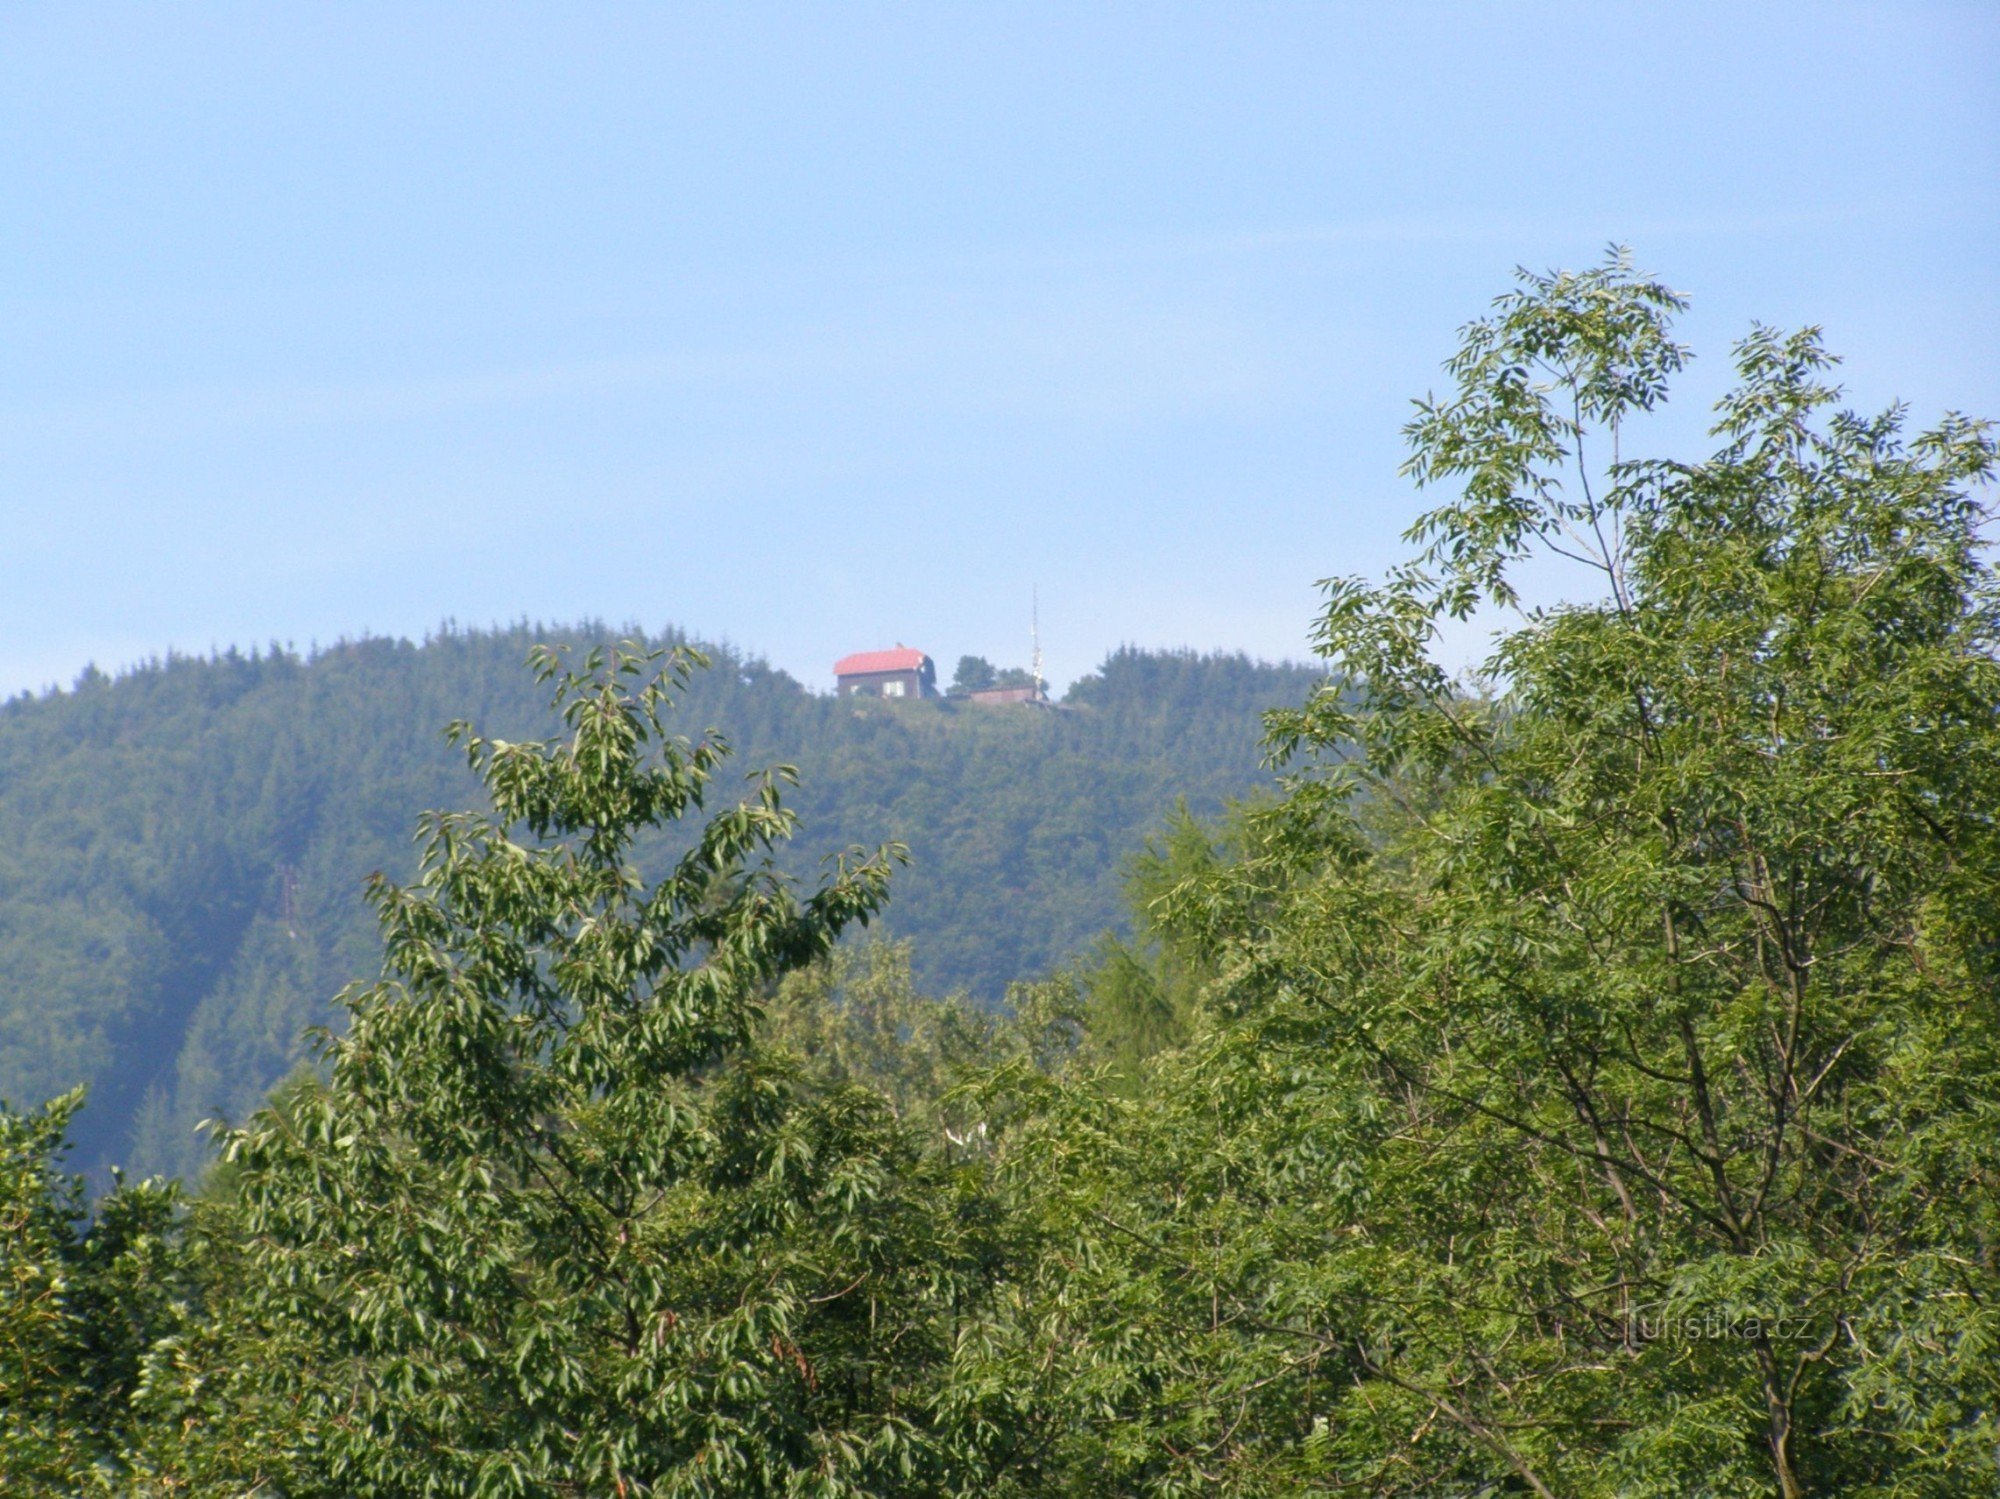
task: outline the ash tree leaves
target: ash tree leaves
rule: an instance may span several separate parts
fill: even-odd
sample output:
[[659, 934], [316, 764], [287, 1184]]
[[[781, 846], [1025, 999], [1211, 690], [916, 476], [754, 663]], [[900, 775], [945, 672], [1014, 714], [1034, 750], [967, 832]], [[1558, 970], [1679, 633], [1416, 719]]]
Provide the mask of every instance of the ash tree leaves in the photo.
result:
[[1506, 604], [1517, 599], [1507, 568], [1538, 545], [1604, 566], [1615, 549], [1618, 498], [1593, 486], [1592, 463], [1618, 468], [1620, 430], [1626, 419], [1658, 405], [1690, 352], [1670, 338], [1672, 317], [1687, 305], [1681, 295], [1635, 272], [1623, 250], [1584, 272], [1519, 273], [1520, 287], [1496, 300], [1492, 315], [1468, 325], [1446, 367], [1457, 388], [1446, 401], [1423, 398], [1405, 432], [1413, 451], [1403, 470], [1421, 486], [1458, 478], [1462, 497], [1423, 514], [1406, 539], [1426, 544], [1422, 563], [1441, 569], [1439, 604], [1462, 619], [1483, 594]]
[[[1223, 869], [1192, 872], [1152, 901], [1157, 921], [1203, 958], [1200, 1022], [1114, 1121], [1096, 1089], [1074, 1082], [1009, 1157], [1021, 1200], [1043, 1203], [1046, 1265], [1033, 1302], [1084, 1410], [1024, 1366], [1018, 1388], [1076, 1459], [1076, 1492], [1949, 1495], [2000, 1490], [2000, 1127], [2000, 1016], [1991, 936], [2000, 886], [2000, 624], [1977, 491], [1996, 463], [1989, 428], [1955, 415], [1912, 437], [1903, 412], [1846, 413], [1817, 333], [1751, 332], [1703, 460], [1635, 462], [1623, 452], [1687, 355], [1671, 336], [1680, 298], [1615, 255], [1591, 271], [1528, 277], [1464, 334], [1448, 395], [1418, 403], [1409, 473], [1453, 493], [1411, 529], [1418, 555], [1381, 585], [1336, 579], [1315, 636], [1329, 680], [1304, 709], [1268, 718], [1292, 790]], [[1515, 610], [1486, 671], [1458, 681], [1432, 658], [1441, 621]], [[1587, 568], [1599, 602], [1521, 612], [1514, 574], [1538, 554]]]

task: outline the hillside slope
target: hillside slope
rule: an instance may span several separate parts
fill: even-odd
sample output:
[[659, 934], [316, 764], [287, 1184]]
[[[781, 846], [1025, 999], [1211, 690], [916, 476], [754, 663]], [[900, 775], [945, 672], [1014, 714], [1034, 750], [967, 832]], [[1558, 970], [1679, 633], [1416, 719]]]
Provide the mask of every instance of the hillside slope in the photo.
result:
[[[370, 870], [408, 877], [417, 812], [472, 803], [474, 786], [440, 731], [458, 716], [502, 737], [535, 737], [552, 727], [542, 694], [521, 663], [536, 639], [601, 639], [602, 629], [524, 628], [344, 644], [307, 658], [284, 652], [168, 660], [114, 678], [88, 673], [74, 690], [0, 704], [0, 1097], [27, 1104], [83, 1081], [92, 1092], [79, 1132], [79, 1165], [185, 1170], [198, 1163], [197, 1120], [244, 1113], [301, 1056], [303, 1029], [332, 1018], [331, 995], [376, 968], [375, 934], [359, 890]], [[775, 760], [797, 765], [804, 783], [791, 800], [804, 822], [787, 864], [808, 878], [823, 857], [855, 843], [904, 840], [914, 861], [898, 878], [886, 930], [915, 940], [921, 981], [996, 1001], [1010, 980], [1044, 971], [1118, 922], [1118, 867], [1180, 794], [1202, 811], [1260, 784], [1258, 710], [1303, 697], [1315, 672], [1228, 656], [1120, 651], [1071, 689], [1063, 713], [939, 703], [841, 703], [726, 648], [683, 700], [684, 732], [722, 728], [744, 773]]]

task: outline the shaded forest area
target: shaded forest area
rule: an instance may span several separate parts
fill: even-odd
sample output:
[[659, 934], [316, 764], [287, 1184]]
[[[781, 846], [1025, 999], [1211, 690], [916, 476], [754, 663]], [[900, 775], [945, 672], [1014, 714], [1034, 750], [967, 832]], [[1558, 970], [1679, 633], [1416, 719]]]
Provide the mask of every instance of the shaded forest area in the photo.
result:
[[[0, 1098], [25, 1103], [85, 1082], [92, 1101], [78, 1122], [80, 1160], [188, 1172], [202, 1159], [193, 1128], [205, 1116], [243, 1117], [300, 1056], [304, 1028], [334, 1020], [333, 994], [377, 968], [380, 949], [360, 892], [368, 873], [410, 874], [417, 811], [467, 803], [478, 787], [442, 734], [453, 718], [517, 739], [547, 733], [553, 721], [523, 662], [537, 640], [604, 640], [603, 627], [446, 631], [420, 645], [380, 638], [335, 646], [306, 658], [284, 651], [169, 660], [112, 677], [89, 672], [69, 691], [0, 705]], [[675, 710], [677, 733], [723, 730], [743, 771], [782, 761], [799, 767], [801, 832], [785, 860], [802, 877], [848, 845], [894, 838], [910, 848], [883, 930], [914, 940], [919, 981], [995, 1004], [1011, 981], [1045, 972], [1122, 922], [1118, 866], [1179, 798], [1204, 813], [1261, 782], [1258, 710], [1305, 697], [1320, 673], [1232, 656], [1121, 650], [1070, 689], [1062, 713], [938, 703], [839, 705], [753, 658], [721, 648]], [[638, 850], [649, 868], [667, 856], [672, 834], [659, 833]]]

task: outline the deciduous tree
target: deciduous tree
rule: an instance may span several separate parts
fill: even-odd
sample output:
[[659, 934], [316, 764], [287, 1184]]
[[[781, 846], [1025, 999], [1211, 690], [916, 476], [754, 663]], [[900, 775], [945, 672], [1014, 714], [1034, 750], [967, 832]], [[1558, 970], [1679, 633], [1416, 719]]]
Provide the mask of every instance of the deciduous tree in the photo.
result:
[[[822, 1495], [932, 1492], [944, 1483], [952, 1452], [930, 1423], [931, 1383], [978, 1270], [976, 1193], [950, 1164], [920, 1151], [875, 1092], [807, 1078], [796, 1058], [757, 1043], [758, 1015], [772, 988], [881, 906], [895, 849], [851, 856], [803, 896], [771, 869], [768, 854], [792, 829], [782, 768], [753, 778], [746, 796], [714, 802], [727, 747], [671, 733], [666, 714], [696, 655], [622, 651], [570, 666], [553, 651], [538, 657], [568, 732], [551, 742], [509, 742], [454, 728], [491, 797], [491, 810], [427, 816], [420, 882], [373, 886], [388, 957], [382, 980], [345, 995], [349, 1029], [325, 1042], [326, 1077], [224, 1136], [228, 1191], [207, 1224], [216, 1296], [208, 1324], [157, 1354], [147, 1397], [159, 1420], [139, 1466], [164, 1488], [305, 1495]], [[694, 826], [679, 862], [648, 879], [630, 860], [636, 833], [682, 820]]]
[[[1911, 438], [1900, 408], [1870, 417], [1844, 411], [1815, 331], [1745, 338], [1704, 459], [1637, 459], [1631, 444], [1686, 356], [1670, 330], [1681, 299], [1616, 256], [1595, 270], [1529, 278], [1465, 331], [1446, 396], [1418, 403], [1409, 472], [1457, 492], [1412, 529], [1421, 554], [1382, 585], [1333, 581], [1316, 639], [1332, 677], [1306, 709], [1270, 720], [1293, 786], [1234, 865], [1181, 879], [1154, 908], [1209, 976], [1190, 1045], [1157, 1058], [1140, 1097], [1117, 1100], [1072, 1080], [1009, 1145], [1006, 1165], [1043, 1235], [1020, 1332], [982, 1351], [975, 1379], [1007, 1390], [1066, 1463], [1067, 1491], [1946, 1495], [2000, 1491], [2000, 827], [2000, 610], [1975, 493], [1996, 460], [1988, 429], [1955, 415]], [[1435, 660], [1441, 624], [1518, 609], [1483, 674], [1457, 679]], [[1536, 556], [1585, 568], [1593, 601], [1523, 609], [1519, 569]]]

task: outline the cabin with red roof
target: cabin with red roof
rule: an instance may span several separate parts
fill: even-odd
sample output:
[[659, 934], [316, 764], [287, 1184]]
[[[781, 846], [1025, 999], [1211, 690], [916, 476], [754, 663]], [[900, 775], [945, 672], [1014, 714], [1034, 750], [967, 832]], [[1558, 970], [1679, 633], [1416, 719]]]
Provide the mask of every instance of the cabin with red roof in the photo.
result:
[[935, 665], [924, 652], [898, 645], [895, 649], [852, 654], [836, 662], [834, 666], [838, 696], [844, 698], [862, 696], [893, 698], [921, 698], [937, 696]]

